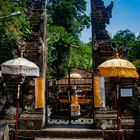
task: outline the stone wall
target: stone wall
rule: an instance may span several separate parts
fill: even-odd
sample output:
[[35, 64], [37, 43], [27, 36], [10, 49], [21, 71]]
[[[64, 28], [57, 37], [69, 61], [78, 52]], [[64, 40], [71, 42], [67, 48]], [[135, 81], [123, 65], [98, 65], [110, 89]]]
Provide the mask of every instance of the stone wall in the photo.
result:
[[[27, 59], [37, 64], [40, 70], [40, 77], [43, 77], [45, 80], [46, 70], [46, 55], [47, 55], [45, 42], [46, 18], [46, 0], [33, 0], [30, 5], [27, 13], [28, 13], [27, 18], [29, 19], [32, 30], [32, 32], [28, 37], [23, 40], [19, 40], [20, 44], [19, 47], [20, 51], [23, 51], [23, 56]], [[22, 130], [25, 126], [25, 122], [27, 125], [29, 122], [30, 129], [40, 129], [43, 125], [43, 116], [44, 114], [43, 109], [36, 109], [35, 106], [35, 85], [34, 78], [36, 77], [26, 77], [23, 81], [21, 85], [21, 90], [19, 102], [19, 126]], [[4, 87], [2, 82], [2, 91], [0, 91], [0, 118], [2, 119], [6, 119], [10, 122], [12, 122], [8, 120], [15, 120], [16, 104], [17, 84], [19, 80], [14, 76], [4, 75], [4, 83], [5, 83]]]

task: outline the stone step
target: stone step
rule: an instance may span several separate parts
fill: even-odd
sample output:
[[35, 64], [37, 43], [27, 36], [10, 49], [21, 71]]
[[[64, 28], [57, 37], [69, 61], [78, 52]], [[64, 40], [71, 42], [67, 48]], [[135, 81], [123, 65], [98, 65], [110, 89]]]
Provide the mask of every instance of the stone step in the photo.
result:
[[35, 138], [35, 140], [103, 140], [103, 138], [91, 138], [93, 139], [89, 138], [84, 139], [82, 138], [73, 138], [75, 139], [71, 138], [72, 139], [68, 138]]
[[[80, 128], [82, 129], [70, 128], [45, 128], [47, 129], [37, 130], [19, 130], [18, 133], [18, 140], [34, 140], [36, 137], [36, 140], [44, 140], [42, 139], [50, 140], [48, 139], [53, 140], [57, 139], [59, 140], [64, 139], [68, 140], [73, 139], [91, 139], [96, 140], [94, 139], [101, 140], [117, 140], [117, 130], [110, 130], [92, 129], [86, 129]], [[119, 131], [121, 139], [121, 140], [125, 139], [126, 140], [138, 140], [140, 136], [140, 129], [135, 130], [133, 129], [124, 129]], [[14, 132], [13, 133], [14, 135]]]

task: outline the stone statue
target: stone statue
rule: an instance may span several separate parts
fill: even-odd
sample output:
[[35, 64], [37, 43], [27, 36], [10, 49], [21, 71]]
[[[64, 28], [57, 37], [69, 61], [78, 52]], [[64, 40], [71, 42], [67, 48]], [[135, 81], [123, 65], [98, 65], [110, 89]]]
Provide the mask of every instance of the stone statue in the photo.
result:
[[97, 39], [109, 39], [109, 37], [108, 33], [106, 29], [106, 24], [109, 24], [109, 21], [112, 16], [112, 9], [114, 5], [114, 3], [112, 0], [111, 3], [107, 6], [105, 8], [104, 3], [102, 0], [94, 0], [93, 15], [94, 15], [93, 18], [94, 18], [93, 20], [94, 32], [96, 35]]

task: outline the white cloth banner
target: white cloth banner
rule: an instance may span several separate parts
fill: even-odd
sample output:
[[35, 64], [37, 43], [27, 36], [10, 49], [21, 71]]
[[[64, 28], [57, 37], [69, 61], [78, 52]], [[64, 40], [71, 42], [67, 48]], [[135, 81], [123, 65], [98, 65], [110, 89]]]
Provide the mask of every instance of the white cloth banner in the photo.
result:
[[106, 107], [106, 103], [105, 90], [105, 82], [104, 77], [100, 76], [99, 79], [100, 77], [100, 93], [102, 100], [102, 107], [106, 108], [104, 107]]

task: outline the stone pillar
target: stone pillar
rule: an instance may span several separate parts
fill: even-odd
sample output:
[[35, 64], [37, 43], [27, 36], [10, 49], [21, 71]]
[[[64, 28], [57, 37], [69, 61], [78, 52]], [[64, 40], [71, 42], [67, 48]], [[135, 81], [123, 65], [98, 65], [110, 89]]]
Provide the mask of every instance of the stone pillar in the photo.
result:
[[[46, 0], [33, 0], [31, 5], [31, 9], [27, 9], [29, 10], [28, 20], [29, 19], [32, 30], [32, 32], [30, 36], [25, 40], [23, 41], [22, 45], [24, 49], [24, 53], [26, 58], [31, 61], [32, 61], [37, 64], [40, 70], [40, 78], [43, 78], [46, 82], [46, 78], [47, 58], [47, 48], [45, 40], [46, 30]], [[45, 124], [45, 119], [46, 111], [45, 107], [36, 109], [35, 108], [35, 83], [33, 79], [33, 78], [28, 77], [26, 81], [24, 82], [26, 83], [24, 86], [24, 92], [23, 101], [27, 101], [25, 102], [23, 102], [24, 112], [21, 116], [20, 119], [20, 127], [21, 129], [26, 127], [26, 129], [41, 129]], [[31, 96], [33, 99], [30, 104], [26, 104], [29, 102]], [[44, 97], [46, 96], [46, 92], [45, 90], [43, 91]], [[26, 126], [24, 125], [25, 123], [25, 121], [27, 121]], [[45, 98], [44, 101], [45, 103]], [[24, 107], [26, 106], [27, 108]], [[31, 106], [31, 110], [30, 108]]]
[[97, 69], [98, 65], [105, 61], [113, 56], [113, 43], [110, 38], [107, 30], [106, 29], [106, 24], [109, 24], [109, 20], [112, 16], [112, 10], [114, 3], [111, 1], [110, 5], [106, 6], [105, 8], [104, 3], [102, 0], [92, 0], [92, 19], [92, 35], [93, 41], [92, 39], [93, 47], [93, 52], [94, 66], [94, 72], [97, 73]]

